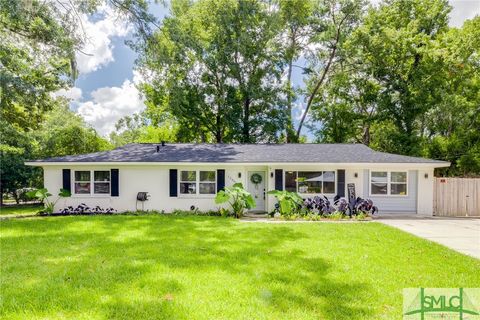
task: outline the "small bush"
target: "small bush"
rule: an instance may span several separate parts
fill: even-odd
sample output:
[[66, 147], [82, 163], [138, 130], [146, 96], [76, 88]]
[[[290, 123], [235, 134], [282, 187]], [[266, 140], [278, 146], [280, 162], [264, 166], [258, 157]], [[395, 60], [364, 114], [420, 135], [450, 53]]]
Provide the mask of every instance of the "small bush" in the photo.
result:
[[327, 217], [330, 219], [335, 220], [340, 220], [344, 218], [345, 217], [343, 213], [339, 211], [336, 211]]
[[232, 211], [233, 215], [237, 218], [242, 217], [246, 210], [254, 208], [256, 204], [251, 194], [245, 189], [241, 183], [236, 183], [230, 187], [226, 187], [218, 192], [215, 198], [215, 203], [218, 204], [228, 203]]
[[326, 196], [316, 196], [312, 198], [302, 199], [296, 192], [278, 191], [271, 191], [268, 193], [275, 196], [278, 201], [275, 205], [275, 210], [268, 214], [272, 217], [277, 217], [278, 213], [284, 219], [291, 220], [295, 217], [300, 217], [306, 220], [318, 221], [324, 218], [336, 220], [347, 218], [355, 218], [358, 220], [364, 220], [379, 211], [374, 205], [372, 200], [368, 199], [357, 198], [352, 203], [348, 203], [346, 199], [336, 196], [332, 204]]
[[192, 206], [191, 210], [187, 210], [175, 209], [171, 212], [172, 215], [181, 216], [195, 215], [198, 216], [222, 216], [222, 214], [221, 209], [217, 210], [211, 210], [203, 211], [199, 209], [196, 207]]
[[73, 206], [69, 206], [65, 208], [60, 211], [60, 215], [97, 215], [101, 214], [106, 215], [111, 215], [117, 212], [116, 211], [116, 210], [110, 207], [111, 208], [101, 208], [100, 206], [90, 207], [85, 204], [86, 203], [81, 203], [81, 204], [74, 208]]

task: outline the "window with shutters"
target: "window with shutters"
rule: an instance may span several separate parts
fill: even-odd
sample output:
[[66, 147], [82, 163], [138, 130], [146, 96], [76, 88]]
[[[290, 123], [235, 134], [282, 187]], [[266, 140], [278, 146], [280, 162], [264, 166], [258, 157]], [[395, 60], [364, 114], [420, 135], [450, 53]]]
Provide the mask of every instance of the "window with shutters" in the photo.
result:
[[89, 171], [75, 171], [74, 176], [74, 193], [77, 194], [90, 194], [91, 192], [91, 175], [90, 177], [91, 172]]
[[74, 194], [83, 195], [109, 195], [111, 188], [111, 178], [109, 170], [79, 170], [74, 172], [74, 189]]
[[179, 193], [182, 195], [216, 195], [216, 171], [212, 170], [182, 170], [180, 171], [179, 188]]
[[285, 171], [285, 189], [286, 191], [302, 193], [303, 194], [335, 194], [336, 186], [336, 171]]

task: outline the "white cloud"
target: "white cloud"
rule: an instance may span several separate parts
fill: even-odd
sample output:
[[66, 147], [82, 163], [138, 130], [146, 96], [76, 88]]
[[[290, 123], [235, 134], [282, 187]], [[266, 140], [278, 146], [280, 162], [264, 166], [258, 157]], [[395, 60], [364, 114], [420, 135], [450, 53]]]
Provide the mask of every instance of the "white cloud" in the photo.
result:
[[476, 0], [450, 0], [449, 2], [453, 8], [450, 14], [450, 25], [456, 27], [461, 27], [465, 20], [471, 19], [475, 17], [476, 15], [480, 15], [480, 1]]
[[65, 89], [61, 89], [51, 94], [55, 98], [60, 97], [64, 97], [69, 100], [73, 102], [79, 101], [82, 97], [82, 91], [80, 88], [76, 87], [72, 87], [72, 88]]
[[115, 123], [121, 118], [127, 115], [132, 115], [133, 113], [141, 111], [144, 107], [144, 100], [139, 94], [134, 82], [128, 79], [123, 82], [122, 87], [105, 87], [97, 89], [91, 93], [92, 101], [80, 102], [77, 112], [102, 135], [106, 135], [113, 131]]
[[108, 64], [114, 61], [113, 51], [114, 47], [111, 39], [114, 37], [124, 37], [132, 30], [132, 26], [126, 21], [120, 19], [110, 7], [104, 6], [99, 9], [99, 14], [102, 18], [97, 21], [92, 21], [92, 17], [89, 18], [87, 15], [81, 15], [82, 25], [79, 30], [85, 38], [85, 44], [81, 51], [76, 53], [77, 67], [80, 73], [84, 74], [95, 71]]

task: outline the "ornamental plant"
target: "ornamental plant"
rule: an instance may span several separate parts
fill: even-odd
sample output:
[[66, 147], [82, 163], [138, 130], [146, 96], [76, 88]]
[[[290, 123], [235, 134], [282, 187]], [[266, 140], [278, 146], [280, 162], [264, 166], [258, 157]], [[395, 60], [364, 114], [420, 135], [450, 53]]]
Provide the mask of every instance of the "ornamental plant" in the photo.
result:
[[232, 210], [233, 215], [237, 218], [239, 218], [244, 214], [246, 210], [254, 208], [256, 204], [251, 194], [245, 189], [241, 183], [236, 183], [230, 187], [226, 187], [222, 190], [218, 192], [215, 198], [215, 203], [218, 204], [228, 203]]
[[267, 193], [276, 197], [279, 205], [279, 211], [282, 216], [289, 216], [295, 213], [303, 204], [303, 198], [295, 192], [291, 192], [287, 191], [272, 190]]
[[52, 214], [54, 210], [54, 208], [56, 204], [60, 198], [70, 197], [71, 195], [70, 191], [65, 189], [60, 189], [60, 194], [59, 192], [58, 197], [55, 201], [49, 199], [53, 195], [47, 191], [49, 190], [45, 188], [41, 188], [43, 189], [33, 190], [29, 192], [28, 191], [28, 196], [32, 198], [35, 198], [44, 203], [44, 209], [40, 212], [42, 212], [48, 215]]

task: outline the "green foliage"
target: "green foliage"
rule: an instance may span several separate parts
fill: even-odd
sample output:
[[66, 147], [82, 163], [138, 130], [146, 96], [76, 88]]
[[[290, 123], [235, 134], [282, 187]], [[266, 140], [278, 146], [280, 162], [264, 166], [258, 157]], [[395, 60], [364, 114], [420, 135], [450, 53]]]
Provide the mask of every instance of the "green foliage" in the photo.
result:
[[230, 187], [226, 187], [218, 192], [215, 198], [215, 203], [219, 204], [228, 203], [232, 210], [233, 215], [238, 218], [242, 216], [247, 209], [251, 209], [255, 207], [255, 201], [250, 193], [246, 191], [241, 183], [236, 183]]
[[15, 190], [26, 187], [37, 187], [41, 186], [40, 176], [41, 172], [38, 168], [28, 167], [24, 165], [24, 161], [34, 158], [35, 154], [35, 146], [27, 133], [7, 121], [0, 119], [0, 184], [1, 194], [8, 193], [12, 195], [19, 202]]
[[277, 141], [277, 132], [282, 128], [285, 118], [285, 112], [280, 107], [280, 55], [273, 45], [277, 31], [275, 16], [266, 3], [260, 1], [203, 0], [194, 2], [173, 1], [172, 6], [172, 15], [164, 19], [161, 29], [156, 32], [154, 39], [149, 46], [140, 52], [141, 67], [150, 70], [154, 75], [153, 80], [142, 87], [147, 99], [147, 113], [158, 115], [157, 109], [171, 113], [177, 120], [182, 133], [191, 132], [190, 140], [209, 142], [231, 142]]
[[40, 212], [42, 212], [48, 215], [53, 213], [54, 212], [54, 208], [56, 204], [60, 198], [70, 197], [71, 195], [70, 191], [69, 191], [65, 189], [60, 189], [60, 191], [56, 200], [51, 200], [52, 194], [45, 188], [40, 188], [42, 189], [34, 190], [28, 192], [28, 196], [32, 198], [36, 198], [40, 201], [44, 203], [44, 209]]
[[8, 193], [16, 197], [15, 190], [26, 187], [34, 187], [38, 188], [42, 186], [42, 169], [24, 166], [25, 161], [42, 158], [87, 153], [111, 149], [111, 145], [101, 137], [78, 116], [65, 105], [58, 104], [43, 115], [43, 121], [36, 130], [27, 132], [23, 129], [11, 123], [0, 119], [0, 152], [1, 194]]
[[267, 193], [276, 197], [279, 205], [279, 211], [282, 216], [290, 216], [298, 211], [299, 206], [303, 203], [303, 198], [298, 195], [299, 194], [295, 192], [272, 190]]
[[360, 23], [340, 46], [342, 63], [335, 71], [322, 91], [322, 99], [316, 100], [312, 108], [312, 119], [319, 123], [316, 137], [318, 142], [361, 142], [376, 150], [418, 156], [423, 156], [452, 162], [451, 168], [441, 170], [443, 174], [456, 175], [480, 175], [478, 159], [480, 139], [478, 132], [480, 121], [479, 109], [480, 101], [480, 81], [478, 72], [480, 43], [480, 17], [466, 21], [462, 28], [448, 28], [448, 15], [451, 9], [447, 0], [415, 0], [409, 1], [389, 0], [380, 2], [378, 7], [370, 9]]
[[0, 118], [17, 127], [28, 130], [37, 127], [44, 113], [54, 106], [55, 102], [50, 93], [69, 85], [74, 75], [74, 65], [73, 60], [75, 47], [80, 41], [75, 35], [75, 29], [71, 15], [61, 14], [55, 3], [35, 0], [30, 1], [2, 0], [0, 6], [0, 66]]
[[171, 117], [163, 117], [161, 121], [154, 125], [147, 118], [146, 113], [139, 113], [132, 116], [126, 116], [118, 121], [115, 126], [115, 130], [110, 135], [110, 140], [114, 146], [118, 147], [130, 143], [157, 143], [161, 141], [173, 142], [182, 141], [181, 133], [179, 132], [178, 125]]
[[336, 220], [340, 220], [344, 218], [345, 217], [343, 213], [338, 211], [337, 211], [333, 213], [328, 216], [329, 219]]
[[31, 138], [35, 139], [35, 143], [37, 147], [35, 158], [41, 158], [88, 153], [107, 150], [113, 148], [108, 141], [102, 137], [98, 135], [96, 131], [88, 125], [85, 122], [79, 115], [70, 110], [68, 106], [65, 104], [56, 107], [45, 115], [45, 119], [38, 130], [30, 134]]

